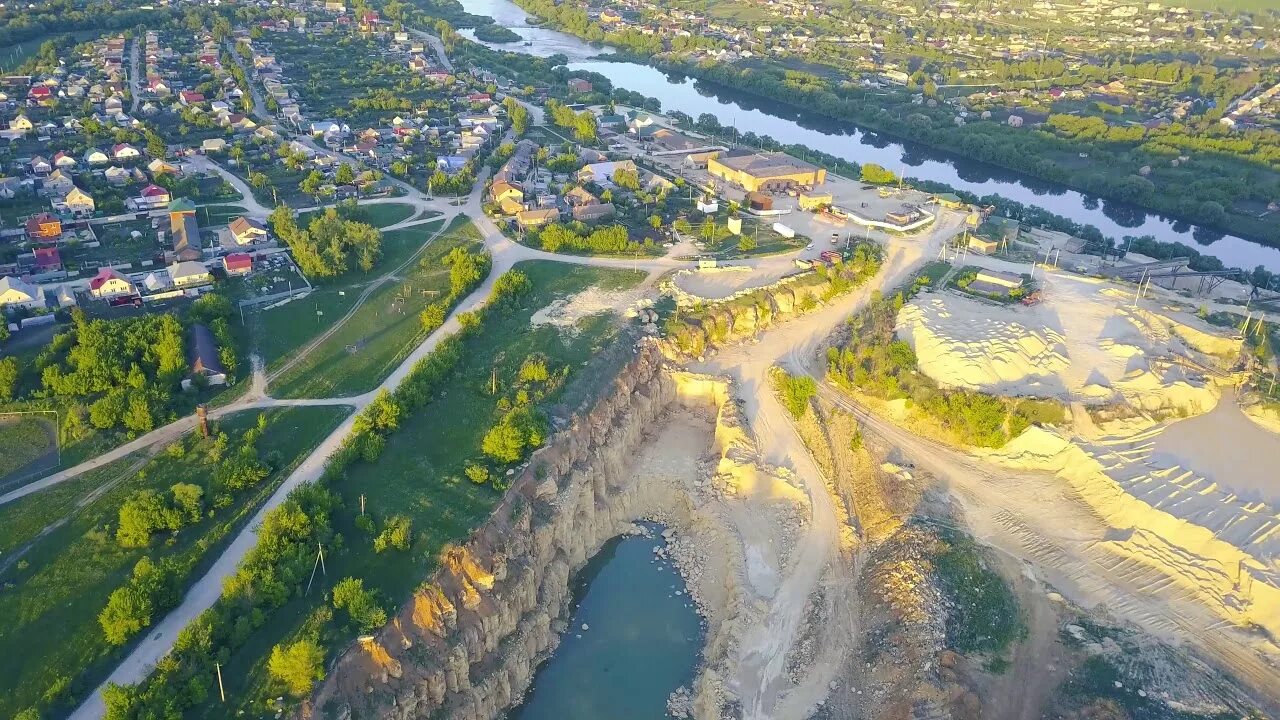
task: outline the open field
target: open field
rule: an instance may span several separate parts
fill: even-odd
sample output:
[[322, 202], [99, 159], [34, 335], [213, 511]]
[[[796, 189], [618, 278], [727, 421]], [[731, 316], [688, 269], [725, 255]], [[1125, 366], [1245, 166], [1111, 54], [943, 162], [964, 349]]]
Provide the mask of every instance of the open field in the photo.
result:
[[204, 226], [210, 227], [228, 224], [232, 220], [246, 213], [245, 208], [234, 205], [210, 205], [201, 207], [198, 217]]
[[[643, 274], [535, 261], [516, 266], [528, 274], [534, 288], [518, 307], [497, 310], [489, 315], [480, 331], [466, 338], [461, 362], [442, 384], [443, 390], [418, 412], [401, 420], [400, 429], [389, 437], [379, 461], [354, 465], [331, 487], [342, 499], [334, 515], [334, 529], [346, 539], [342, 547], [326, 553], [327, 575], [321, 581], [323, 591], [345, 576], [356, 576], [378, 592], [385, 608], [400, 603], [437, 564], [437, 556], [444, 543], [459, 541], [486, 516], [502, 494], [490, 484], [476, 484], [463, 475], [464, 462], [481, 455], [480, 440], [496, 420], [495, 399], [489, 392], [495, 377], [500, 394], [509, 390], [523, 361], [533, 353], [545, 354], [550, 368], [570, 370], [567, 384], [539, 404], [544, 409], [579, 393], [581, 387], [599, 387], [631, 353], [601, 353], [602, 348], [616, 349], [617, 323], [604, 314], [583, 318], [574, 333], [550, 325], [530, 326], [532, 315], [556, 299], [597, 284], [606, 289], [619, 289], [635, 284]], [[289, 602], [222, 667], [231, 708], [208, 703], [189, 717], [222, 718], [242, 710], [257, 717], [265, 700], [279, 693], [266, 679], [265, 658], [274, 644], [297, 633], [322, 600], [322, 593], [313, 592], [310, 597]], [[413, 540], [409, 551], [373, 552], [371, 535], [357, 524], [363, 496], [367, 516], [379, 529], [390, 515], [405, 515], [412, 522]], [[336, 648], [353, 639], [331, 628], [321, 638]]]
[[[179, 588], [187, 582], [249, 516], [308, 449], [344, 416], [345, 410], [334, 407], [268, 411], [260, 443], [273, 472], [257, 485], [235, 493], [214, 477], [219, 464], [210, 454], [216, 442], [191, 436], [146, 462], [131, 456], [63, 486], [22, 499], [0, 510], [5, 520], [0, 546], [15, 552], [29, 544], [20, 560], [0, 572], [0, 578], [8, 588], [0, 597], [0, 614], [11, 620], [0, 631], [0, 715], [9, 716], [24, 708], [38, 705], [45, 710], [64, 709], [95, 686], [121, 651], [107, 642], [97, 619], [110, 593], [127, 582], [133, 566], [143, 557], [176, 562]], [[165, 493], [179, 481], [204, 488], [205, 509], [199, 520], [167, 537], [153, 537], [145, 548], [124, 547], [114, 535], [120, 507], [142, 489]], [[240, 436], [258, 421], [258, 412], [237, 414], [217, 427], [234, 439], [225, 452], [236, 452]], [[95, 497], [94, 489], [106, 483], [116, 483]]]
[[55, 430], [48, 421], [38, 416], [0, 416], [0, 448], [5, 448], [0, 457], [0, 488], [5, 488], [11, 475], [23, 474], [31, 464], [56, 450], [56, 439]]
[[[378, 228], [384, 228], [406, 220], [414, 215], [415, 209], [412, 205], [405, 203], [378, 203], [359, 205], [358, 215], [355, 219], [371, 224]], [[320, 211], [315, 210], [299, 213], [297, 220], [299, 226], [305, 226], [313, 218], [319, 215]]]
[[[300, 360], [271, 382], [271, 394], [280, 397], [320, 397], [358, 393], [371, 389], [413, 350], [424, 335], [419, 315], [430, 304], [449, 293], [450, 269], [441, 262], [453, 248], [462, 247], [475, 252], [480, 246], [474, 229], [468, 225], [442, 236], [397, 277], [376, 288], [345, 322]], [[298, 347], [345, 316], [345, 312], [320, 309], [318, 295], [331, 289], [327, 288], [270, 312], [277, 313], [266, 333], [292, 333]], [[397, 232], [405, 233], [404, 249], [417, 249], [433, 234], [439, 224]], [[317, 332], [306, 333], [306, 339], [299, 338], [301, 329], [313, 322]], [[338, 295], [338, 300], [349, 302], [349, 310], [356, 298]], [[388, 269], [396, 267], [394, 262], [383, 262], [381, 267]], [[355, 295], [354, 290], [331, 290]], [[307, 317], [317, 309], [325, 314]]]

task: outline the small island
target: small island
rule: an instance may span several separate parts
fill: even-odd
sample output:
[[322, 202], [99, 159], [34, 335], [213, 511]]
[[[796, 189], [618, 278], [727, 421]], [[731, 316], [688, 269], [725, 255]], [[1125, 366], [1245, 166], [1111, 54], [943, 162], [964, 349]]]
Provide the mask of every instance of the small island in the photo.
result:
[[475, 36], [477, 40], [493, 43], [508, 43], [520, 41], [521, 37], [517, 33], [507, 28], [491, 23], [487, 24], [479, 25], [475, 28]]

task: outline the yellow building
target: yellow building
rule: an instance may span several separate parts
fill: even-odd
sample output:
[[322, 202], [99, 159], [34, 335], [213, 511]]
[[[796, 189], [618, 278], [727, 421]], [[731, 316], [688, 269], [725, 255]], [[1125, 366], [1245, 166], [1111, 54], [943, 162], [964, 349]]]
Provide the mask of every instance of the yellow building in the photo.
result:
[[825, 181], [826, 170], [782, 153], [772, 152], [753, 152], [745, 150], [737, 150], [719, 154], [708, 161], [708, 171], [711, 175], [742, 187], [748, 191], [776, 191], [798, 186], [817, 186]]
[[829, 193], [801, 193], [798, 199], [798, 203], [801, 210], [812, 211], [816, 211], [831, 205], [833, 201], [833, 196]]

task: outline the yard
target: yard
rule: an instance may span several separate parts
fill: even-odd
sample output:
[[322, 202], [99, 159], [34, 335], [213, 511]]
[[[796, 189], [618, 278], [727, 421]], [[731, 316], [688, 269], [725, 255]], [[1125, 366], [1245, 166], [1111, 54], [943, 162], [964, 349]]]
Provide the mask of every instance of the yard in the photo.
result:
[[[354, 394], [374, 388], [423, 338], [419, 315], [424, 308], [449, 292], [449, 269], [440, 262], [456, 246], [475, 251], [480, 247], [478, 234], [470, 224], [455, 228], [435, 241], [395, 279], [376, 287], [349, 318], [298, 362], [271, 381], [271, 393], [277, 397], [319, 397]], [[352, 284], [319, 288], [308, 297], [260, 314], [263, 357], [269, 368], [280, 368], [298, 349], [343, 319], [354, 307], [363, 288]], [[376, 272], [386, 272], [409, 260], [439, 229], [440, 223], [430, 223], [390, 233], [384, 239], [385, 255]]]
[[[494, 380], [502, 393], [511, 387], [525, 358], [544, 353], [549, 367], [569, 369], [568, 383], [541, 404], [543, 410], [569, 396], [582, 397], [580, 387], [602, 388], [631, 353], [618, 340], [617, 322], [603, 315], [582, 320], [576, 334], [565, 334], [549, 325], [530, 327], [530, 316], [556, 298], [596, 285], [609, 290], [631, 287], [642, 278], [643, 273], [533, 261], [516, 266], [528, 275], [533, 288], [520, 307], [497, 311], [488, 316], [482, 329], [464, 340], [463, 359], [443, 383], [444, 389], [421, 410], [401, 420], [400, 430], [390, 436], [378, 462], [353, 466], [332, 486], [343, 502], [334, 514], [334, 527], [346, 541], [326, 554], [327, 569], [322, 591], [287, 604], [222, 667], [230, 707], [208, 702], [190, 717], [223, 718], [242, 712], [247, 718], [272, 715], [267, 702], [277, 694], [266, 680], [265, 659], [274, 644], [295, 634], [323, 599], [323, 592], [343, 577], [354, 576], [379, 593], [385, 607], [394, 608], [435, 568], [440, 550], [447, 543], [460, 541], [485, 518], [502, 495], [489, 484], [477, 484], [463, 476], [464, 463], [480, 454], [481, 439], [495, 421], [495, 400], [489, 391]], [[373, 552], [371, 536], [357, 525], [363, 496], [366, 515], [379, 527], [391, 515], [404, 515], [411, 520], [414, 540], [409, 551]], [[352, 638], [331, 632], [329, 639], [336, 648]]]
[[95, 226], [94, 231], [100, 244], [96, 249], [82, 245], [68, 244], [64, 260], [77, 262], [90, 267], [112, 264], [131, 263], [152, 259], [163, 250], [157, 240], [157, 235], [150, 219], [140, 219]]
[[[157, 563], [167, 558], [179, 563], [181, 587], [199, 574], [298, 461], [346, 415], [345, 408], [327, 407], [269, 411], [260, 444], [274, 470], [263, 482], [231, 495], [213, 477], [218, 464], [210, 453], [215, 443], [192, 435], [148, 460], [134, 455], [85, 476], [0, 508], [0, 546], [10, 558], [30, 543], [18, 561], [0, 571], [6, 590], [0, 597], [0, 614], [12, 620], [0, 629], [0, 715], [7, 717], [36, 704], [52, 714], [69, 709], [98, 683], [124, 651], [107, 643], [97, 618], [110, 593], [126, 583], [135, 564], [145, 555]], [[148, 488], [164, 494], [179, 481], [204, 487], [207, 510], [196, 523], [170, 534], [163, 532], [142, 549], [122, 547], [114, 533], [121, 505], [137, 492]], [[220, 429], [237, 438], [258, 421], [257, 412], [239, 414], [218, 424]]]

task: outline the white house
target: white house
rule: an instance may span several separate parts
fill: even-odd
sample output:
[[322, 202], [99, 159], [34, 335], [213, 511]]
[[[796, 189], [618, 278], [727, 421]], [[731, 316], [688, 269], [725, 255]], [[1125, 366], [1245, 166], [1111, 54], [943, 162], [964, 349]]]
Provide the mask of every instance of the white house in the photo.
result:
[[132, 295], [137, 292], [136, 287], [131, 281], [118, 271], [109, 267], [103, 267], [89, 283], [90, 294], [95, 298], [106, 299], [123, 296]]
[[195, 261], [183, 261], [174, 263], [168, 267], [168, 273], [175, 287], [187, 287], [199, 285], [211, 282], [212, 278], [207, 268], [203, 263]]
[[36, 285], [24, 281], [20, 278], [12, 276], [0, 277], [0, 308], [25, 308], [36, 309], [44, 306], [43, 294]]

